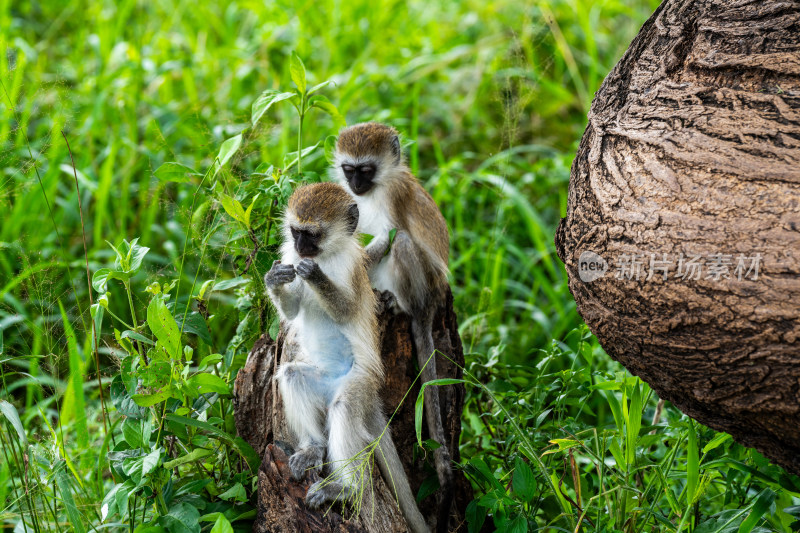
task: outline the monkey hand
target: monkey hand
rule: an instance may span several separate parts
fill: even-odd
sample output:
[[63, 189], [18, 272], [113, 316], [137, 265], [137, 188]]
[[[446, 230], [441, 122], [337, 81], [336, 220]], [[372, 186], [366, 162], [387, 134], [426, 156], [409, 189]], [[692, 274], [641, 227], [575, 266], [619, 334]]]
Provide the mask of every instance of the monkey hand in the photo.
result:
[[318, 264], [314, 260], [306, 258], [300, 261], [295, 268], [295, 270], [298, 276], [307, 281], [320, 281], [324, 276]]
[[275, 260], [271, 269], [265, 276], [264, 280], [266, 285], [269, 287], [273, 287], [292, 282], [295, 278], [296, 273], [294, 266], [290, 264], [286, 265], [282, 264], [280, 260]]
[[306, 473], [321, 472], [325, 449], [320, 446], [309, 446], [298, 451], [291, 456], [288, 463], [293, 479], [298, 480], [302, 480]]

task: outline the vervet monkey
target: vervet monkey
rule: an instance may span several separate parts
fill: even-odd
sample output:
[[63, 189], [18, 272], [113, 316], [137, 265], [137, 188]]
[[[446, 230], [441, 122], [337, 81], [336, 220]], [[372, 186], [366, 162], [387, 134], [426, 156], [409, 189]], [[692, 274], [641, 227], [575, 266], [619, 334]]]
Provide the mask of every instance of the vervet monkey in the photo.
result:
[[[433, 199], [418, 182], [404, 162], [398, 134], [394, 128], [380, 123], [362, 123], [344, 129], [339, 134], [334, 155], [334, 178], [348, 188], [357, 203], [359, 212], [359, 231], [374, 236], [366, 248], [370, 280], [375, 288], [392, 292], [400, 309], [411, 316], [411, 326], [423, 380], [427, 382], [437, 378], [432, 329], [434, 315], [445, 299], [448, 287], [449, 234], [445, 220]], [[437, 474], [442, 489], [437, 524], [438, 531], [447, 531], [451, 503], [453, 498], [452, 467], [442, 424], [437, 387], [428, 387], [425, 392], [425, 413], [430, 435], [442, 446], [434, 451]], [[390, 231], [396, 229], [394, 241], [390, 243]]]
[[420, 512], [388, 430], [379, 397], [379, 390], [384, 384], [383, 368], [379, 353], [375, 298], [365, 267], [365, 254], [356, 231], [359, 215], [356, 205], [344, 188], [332, 183], [319, 183], [298, 188], [290, 198], [284, 218], [281, 260], [275, 262], [264, 278], [268, 293], [279, 313], [299, 342], [298, 354], [293, 361], [282, 363], [276, 374], [289, 428], [298, 441], [297, 451], [288, 460], [293, 477], [300, 480], [308, 470], [321, 470], [325, 459], [330, 478], [313, 483], [307, 494], [306, 502], [312, 509], [337, 500], [344, 501], [358, 494], [371, 480], [364, 478], [364, 451], [372, 441], [380, 439], [375, 455], [388, 486], [393, 489], [410, 529], [415, 533], [429, 531]]

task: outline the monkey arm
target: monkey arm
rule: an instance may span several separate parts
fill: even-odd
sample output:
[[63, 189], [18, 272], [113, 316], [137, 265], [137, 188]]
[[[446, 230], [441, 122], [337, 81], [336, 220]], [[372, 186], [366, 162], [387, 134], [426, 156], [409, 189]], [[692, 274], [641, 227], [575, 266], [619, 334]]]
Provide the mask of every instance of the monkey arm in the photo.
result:
[[335, 322], [340, 323], [348, 322], [353, 317], [353, 311], [356, 307], [354, 295], [343, 290], [334, 283], [321, 269], [317, 263], [309, 259], [303, 259], [295, 268], [297, 275], [306, 281], [308, 285], [319, 297], [320, 303], [323, 308]]
[[369, 243], [365, 249], [368, 259], [367, 268], [369, 269], [380, 261], [386, 254], [389, 250], [391, 242], [388, 234], [381, 237], [376, 237]]
[[271, 269], [265, 276], [265, 284], [269, 295], [274, 305], [285, 320], [291, 320], [295, 318], [299, 312], [302, 288], [301, 283], [295, 283], [295, 271], [293, 265], [284, 265], [279, 261], [275, 261]]

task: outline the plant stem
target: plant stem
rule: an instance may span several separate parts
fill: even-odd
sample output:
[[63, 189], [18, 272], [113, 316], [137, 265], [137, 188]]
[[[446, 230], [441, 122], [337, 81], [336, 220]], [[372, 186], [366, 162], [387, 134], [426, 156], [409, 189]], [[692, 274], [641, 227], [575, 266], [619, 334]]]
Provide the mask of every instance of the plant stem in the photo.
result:
[[299, 119], [300, 117], [298, 132], [298, 160], [297, 164], [298, 168], [298, 174], [302, 173], [301, 172], [302, 148], [302, 136], [304, 116], [305, 112], [306, 100], [306, 96], [304, 93], [301, 98], [301, 103], [299, 111]]
[[[88, 291], [91, 309], [94, 305], [92, 293], [92, 286], [88, 260], [88, 250], [86, 240], [86, 235], [82, 209], [82, 203], [76, 169], [72, 152], [68, 140], [64, 131], [62, 129], [61, 133], [67, 146], [71, 161], [75, 182], [79, 211], [86, 269]], [[98, 377], [99, 393], [103, 418], [104, 433], [108, 433], [107, 410], [105, 405], [99, 354], [98, 339], [100, 332], [96, 331], [96, 327], [94, 318], [90, 315], [90, 320], [93, 339], [95, 363]], [[115, 442], [113, 435], [112, 436], [112, 442]]]

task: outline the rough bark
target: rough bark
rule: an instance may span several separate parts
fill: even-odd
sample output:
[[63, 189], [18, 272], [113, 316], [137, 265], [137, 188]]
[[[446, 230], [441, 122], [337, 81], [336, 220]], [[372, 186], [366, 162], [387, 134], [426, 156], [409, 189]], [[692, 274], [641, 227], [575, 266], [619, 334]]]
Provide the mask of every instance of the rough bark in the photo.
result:
[[[648, 21], [596, 95], [571, 174], [567, 216], [557, 229], [556, 246], [569, 274], [569, 286], [584, 319], [609, 354], [687, 414], [757, 450], [795, 473], [800, 473], [800, 179], [800, 2], [788, 0], [666, 0]], [[591, 261], [578, 261], [585, 252], [594, 252], [608, 262], [608, 271], [596, 281], [584, 282]], [[683, 279], [678, 271], [680, 257], [699, 256], [703, 266], [700, 279]], [[760, 263], [758, 277], [736, 275], [740, 253], [745, 267]], [[714, 264], [728, 262], [728, 276], [715, 281]], [[630, 259], [634, 253], [642, 264], [638, 281]]]
[[[360, 516], [339, 505], [331, 508], [327, 513], [311, 511], [303, 504], [307, 489], [317, 478], [308, 477], [302, 482], [291, 481], [288, 469], [288, 455], [291, 451], [292, 439], [286, 427], [279, 391], [271, 378], [281, 361], [288, 360], [297, 344], [282, 331], [275, 342], [266, 334], [254, 344], [244, 368], [240, 370], [236, 380], [235, 415], [237, 431], [262, 456], [263, 462], [259, 472], [258, 491], [258, 515], [254, 528], [255, 532], [347, 531], [360, 532], [398, 532], [408, 530], [392, 496], [375, 467], [373, 473], [374, 495], [370, 497], [374, 504], [365, 503]], [[387, 378], [381, 396], [385, 412], [390, 416], [409, 392], [390, 424], [392, 436], [405, 467], [412, 489], [416, 493], [425, 481], [435, 483], [436, 475], [431, 458], [414, 457], [414, 406], [419, 390], [419, 383], [413, 384], [418, 372], [408, 316], [384, 311], [379, 318], [382, 336], [382, 356]], [[459, 462], [458, 447], [465, 390], [462, 384], [439, 387], [443, 422], [453, 460]], [[457, 322], [449, 295], [446, 305], [438, 312], [433, 331], [435, 347], [463, 367], [464, 361], [463, 350], [457, 329]], [[460, 471], [455, 470], [456, 496], [451, 515], [450, 530], [462, 530], [466, 506], [472, 498], [469, 482]], [[441, 377], [462, 378], [461, 369], [437, 353], [437, 366]], [[419, 508], [432, 526], [436, 516], [436, 494], [422, 500]], [[423, 425], [423, 439], [427, 439], [427, 432]]]

